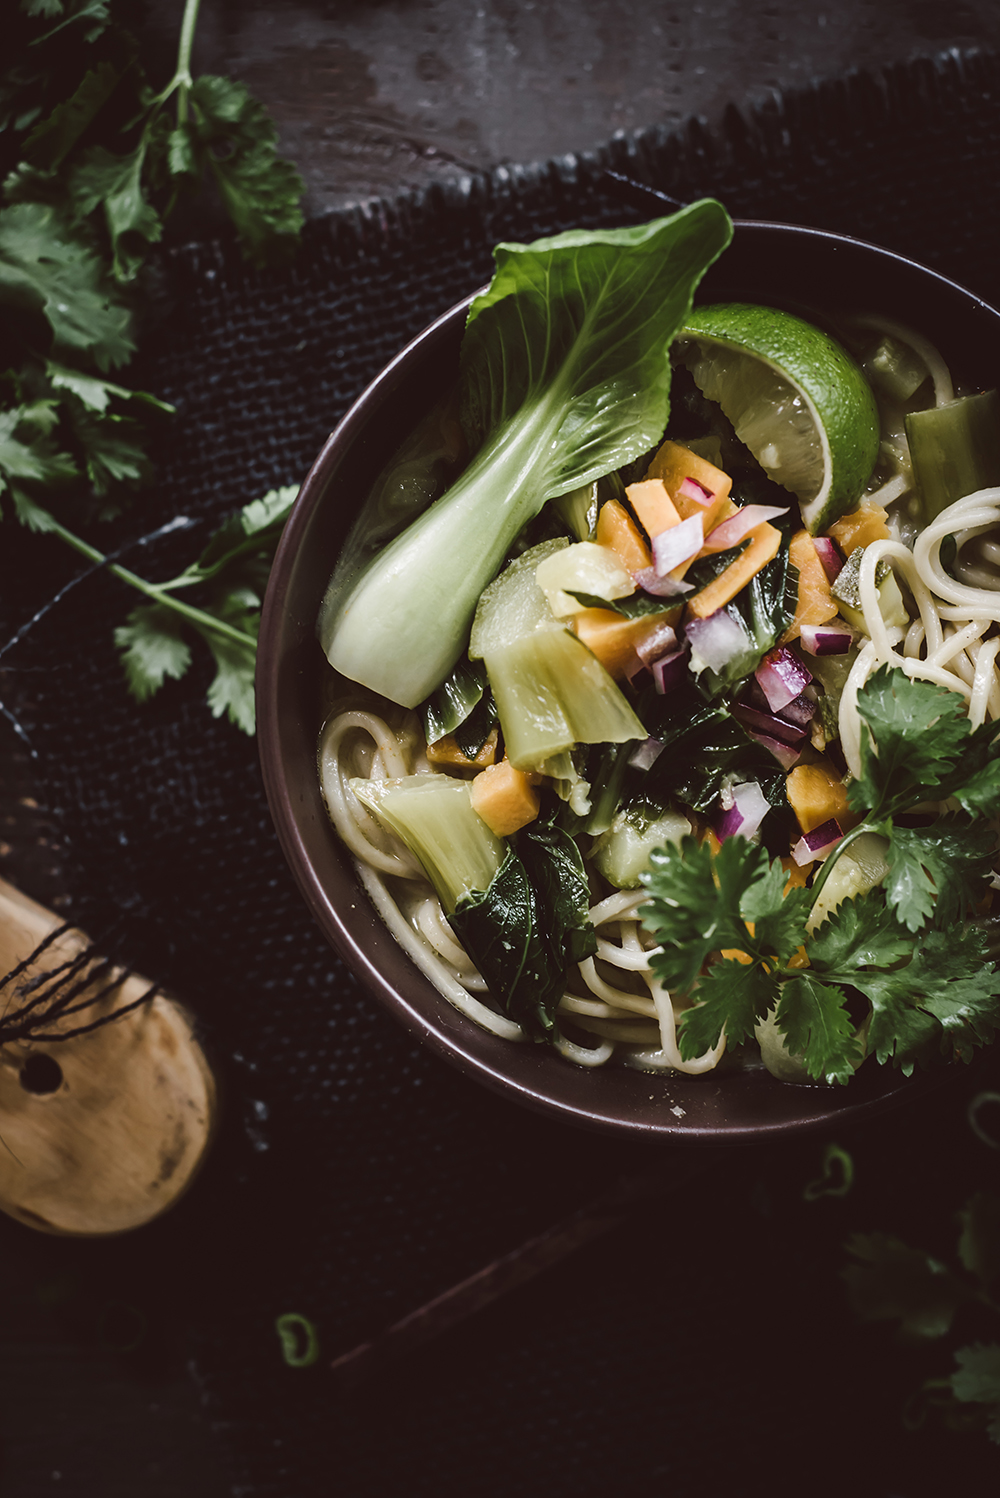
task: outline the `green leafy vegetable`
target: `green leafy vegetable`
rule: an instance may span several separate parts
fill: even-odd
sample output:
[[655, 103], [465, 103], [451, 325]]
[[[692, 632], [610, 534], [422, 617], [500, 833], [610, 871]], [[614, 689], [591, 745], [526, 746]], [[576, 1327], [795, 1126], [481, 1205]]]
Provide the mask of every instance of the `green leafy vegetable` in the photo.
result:
[[[964, 1275], [922, 1250], [913, 1248], [885, 1233], [855, 1234], [845, 1246], [856, 1261], [842, 1271], [852, 1308], [861, 1319], [894, 1322], [901, 1338], [913, 1341], [935, 1339], [947, 1335], [961, 1311], [963, 1325], [971, 1315], [1000, 1312], [995, 1290], [1000, 1273], [1000, 1199], [990, 1192], [977, 1191], [959, 1216], [962, 1227], [957, 1253]], [[978, 1342], [955, 1349], [956, 1370], [947, 1377], [926, 1379], [921, 1391], [928, 1404], [956, 1428], [979, 1427], [1000, 1444], [1000, 1344]], [[981, 1412], [965, 1411], [958, 1426], [956, 1405], [985, 1405]]]
[[941, 1262], [922, 1250], [909, 1247], [893, 1236], [877, 1232], [852, 1236], [847, 1245], [848, 1250], [859, 1262], [843, 1270], [852, 1307], [861, 1320], [893, 1320], [902, 1335], [914, 1339], [934, 1339], [947, 1333], [958, 1310], [973, 1298], [974, 1290]]
[[[981, 786], [997, 760], [997, 726], [972, 731], [957, 695], [883, 668], [858, 695], [858, 710], [873, 736], [862, 750], [863, 774], [850, 788], [851, 804], [869, 815], [836, 846], [810, 890], [783, 891], [786, 877], [780, 863], [738, 837], [728, 838], [717, 855], [692, 840], [659, 850], [643, 880], [652, 895], [642, 920], [661, 945], [651, 964], [666, 987], [695, 994], [698, 1002], [681, 1017], [681, 1054], [690, 1059], [716, 1044], [724, 1028], [731, 1043], [741, 1041], [772, 1008], [788, 1049], [814, 1077], [844, 1084], [863, 1057], [861, 1037], [850, 1010], [852, 994], [867, 999], [866, 1050], [908, 1072], [938, 1056], [969, 1060], [975, 1048], [991, 1041], [1000, 1023], [1000, 974], [988, 959], [985, 933], [961, 920], [973, 912], [986, 890], [994, 835], [957, 817], [941, 818], [929, 827], [900, 826], [892, 820], [931, 796], [962, 795], [964, 774]], [[843, 850], [873, 831], [889, 838], [887, 884], [859, 900], [846, 900], [813, 930], [806, 927], [811, 909]], [[718, 956], [729, 949], [745, 954], [748, 963]], [[788, 964], [801, 945], [806, 960]]]
[[[23, 0], [4, 35], [8, 43], [0, 84], [0, 151], [6, 176], [0, 220], [0, 399], [0, 508], [34, 530], [56, 535], [93, 561], [103, 561], [101, 552], [79, 540], [71, 526], [74, 510], [84, 518], [111, 518], [150, 474], [142, 415], [173, 409], [155, 397], [111, 381], [107, 373], [128, 363], [136, 348], [137, 278], [179, 195], [211, 178], [228, 208], [247, 256], [258, 264], [295, 244], [301, 224], [301, 182], [293, 167], [276, 156], [274, 124], [242, 84], [216, 77], [191, 78], [190, 62], [199, 2], [186, 0], [174, 76], [155, 94], [143, 76], [135, 40], [113, 20], [108, 0]], [[253, 728], [253, 667], [260, 602], [269, 561], [287, 508], [289, 491], [275, 491], [225, 526], [199, 561], [169, 583], [150, 584], [112, 563], [107, 569], [150, 597], [117, 632], [130, 688], [140, 701], [189, 668], [191, 630], [201, 635], [216, 660], [208, 704], [250, 732]], [[201, 608], [175, 596], [191, 586], [200, 588]]]
[[476, 457], [451, 489], [371, 562], [340, 607], [323, 613], [321, 642], [335, 668], [406, 706], [414, 706], [438, 687], [464, 649], [477, 601], [517, 535], [548, 499], [581, 487], [646, 450], [663, 432], [668, 412], [669, 344], [688, 310], [698, 281], [732, 236], [728, 217], [720, 205], [708, 199], [667, 218], [637, 228], [597, 232], [573, 231], [530, 245], [500, 245], [495, 252], [497, 269], [490, 287], [472, 306], [462, 349], [463, 424]]

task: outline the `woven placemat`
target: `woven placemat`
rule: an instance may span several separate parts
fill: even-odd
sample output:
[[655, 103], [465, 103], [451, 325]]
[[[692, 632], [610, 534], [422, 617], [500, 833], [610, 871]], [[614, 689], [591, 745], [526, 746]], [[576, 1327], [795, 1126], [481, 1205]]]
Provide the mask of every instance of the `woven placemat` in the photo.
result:
[[[303, 909], [273, 837], [252, 742], [207, 714], [207, 663], [139, 709], [126, 693], [110, 637], [134, 601], [100, 572], [83, 580], [4, 657], [3, 693], [37, 755], [29, 770], [61, 845], [70, 914], [96, 936], [122, 925], [118, 949], [194, 1007], [224, 1088], [224, 1120], [212, 1161], [177, 1212], [134, 1238], [102, 1246], [45, 1245], [46, 1263], [79, 1263], [126, 1291], [193, 1367], [239, 1492], [247, 1498], [301, 1498], [314, 1494], [563, 1495], [747, 1491], [747, 1463], [772, 1472], [771, 1492], [800, 1491], [790, 1475], [823, 1453], [824, 1471], [849, 1471], [859, 1452], [862, 1390], [886, 1426], [898, 1417], [891, 1385], [854, 1365], [858, 1353], [835, 1278], [838, 1224], [798, 1196], [817, 1144], [749, 1154], [745, 1166], [718, 1169], [557, 1271], [347, 1399], [323, 1368], [286, 1369], [273, 1328], [276, 1315], [298, 1311], [317, 1323], [325, 1360], [348, 1348], [628, 1174], [655, 1167], [657, 1151], [575, 1132], [487, 1094], [411, 1043], [326, 948]], [[121, 544], [182, 513], [204, 524], [124, 556], [151, 576], [168, 576], [189, 561], [220, 516], [275, 485], [297, 481], [348, 404], [408, 338], [489, 275], [493, 242], [640, 220], [604, 173], [611, 166], [685, 200], [711, 192], [735, 215], [809, 224], [868, 238], [921, 260], [1000, 301], [1000, 63], [994, 54], [950, 54], [870, 76], [848, 76], [728, 117], [721, 128], [652, 129], [588, 155], [494, 173], [308, 224], [299, 258], [284, 271], [251, 272], [225, 242], [188, 247], [169, 258], [159, 321], [149, 330], [136, 380], [179, 408], [158, 455], [158, 483], [115, 534]], [[72, 557], [6, 523], [0, 560], [3, 640], [77, 571]], [[939, 1158], [942, 1140], [965, 1148], [954, 1091], [930, 1102], [921, 1117], [867, 1131], [869, 1159], [899, 1168], [900, 1204], [918, 1176], [906, 1140]], [[893, 1489], [888, 1465], [911, 1460], [894, 1433], [883, 1440], [885, 1475], [870, 1492], [917, 1494], [944, 1448], [927, 1444]]]

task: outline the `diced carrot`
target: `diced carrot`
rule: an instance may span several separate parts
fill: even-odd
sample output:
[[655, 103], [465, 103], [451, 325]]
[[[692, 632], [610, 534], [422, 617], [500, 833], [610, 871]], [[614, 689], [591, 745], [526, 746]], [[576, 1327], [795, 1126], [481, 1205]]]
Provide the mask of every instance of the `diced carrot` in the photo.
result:
[[[702, 515], [706, 535], [717, 524], [726, 500], [730, 497], [732, 482], [729, 476], [709, 462], [678, 443], [667, 441], [661, 445], [651, 461], [645, 479], [661, 479], [681, 519], [686, 519], [696, 513]], [[701, 497], [684, 491], [685, 480], [692, 480], [695, 488], [702, 491]]]
[[696, 618], [705, 618], [729, 603], [744, 586], [777, 554], [781, 541], [781, 533], [765, 521], [750, 532], [750, 545], [716, 578], [694, 597], [688, 605], [689, 612]]
[[786, 792], [789, 803], [797, 818], [803, 833], [808, 833], [831, 819], [836, 819], [844, 832], [858, 824], [859, 817], [851, 811], [843, 781], [832, 764], [826, 758], [814, 763], [796, 765], [788, 774], [786, 781]]
[[533, 783], [539, 777], [518, 769], [505, 757], [499, 765], [494, 765], [482, 771], [471, 783], [471, 796], [473, 808], [496, 836], [507, 837], [537, 818], [541, 798]]
[[798, 639], [803, 625], [820, 625], [834, 618], [838, 612], [838, 606], [832, 595], [830, 582], [817, 552], [812, 537], [803, 528], [792, 537], [789, 548], [789, 559], [799, 572], [796, 612], [791, 625], [782, 638], [782, 644]]
[[700, 840], [701, 844], [708, 846], [712, 857], [716, 857], [721, 849], [722, 845], [715, 832], [711, 827], [706, 827]]
[[887, 511], [867, 498], [856, 510], [842, 517], [831, 525], [827, 532], [838, 544], [847, 557], [860, 546], [865, 546], [877, 540], [889, 539], [890, 534], [887, 525]]
[[494, 727], [475, 756], [469, 757], [462, 751], [453, 735], [448, 734], [427, 746], [427, 758], [429, 763], [443, 769], [477, 773], [483, 769], [494, 764], [498, 745], [498, 730]]
[[595, 538], [598, 544], [609, 547], [615, 551], [629, 572], [634, 572], [651, 566], [652, 558], [635, 522], [618, 500], [609, 500], [602, 507], [598, 516]]
[[651, 540], [679, 523], [681, 518], [668, 493], [662, 479], [647, 479], [626, 487], [626, 493], [632, 508]]
[[798, 865], [794, 859], [789, 856], [781, 859], [782, 868], [787, 876], [784, 888], [783, 895], [787, 895], [791, 890], [805, 886], [810, 871], [808, 865]]
[[573, 616], [572, 626], [578, 637], [596, 657], [613, 678], [621, 680], [635, 662], [637, 646], [663, 623], [674, 625], [680, 617], [682, 605], [678, 604], [661, 612], [635, 619], [628, 619], [612, 610], [586, 609]]

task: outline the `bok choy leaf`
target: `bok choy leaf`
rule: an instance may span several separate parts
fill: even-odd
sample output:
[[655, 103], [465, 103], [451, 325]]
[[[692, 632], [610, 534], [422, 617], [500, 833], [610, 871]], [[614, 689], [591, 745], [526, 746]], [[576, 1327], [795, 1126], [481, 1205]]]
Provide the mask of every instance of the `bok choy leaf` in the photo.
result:
[[320, 641], [335, 669], [406, 707], [414, 707], [441, 685], [465, 647], [477, 601], [520, 531], [550, 499], [566, 494], [639, 456], [662, 436], [669, 410], [669, 345], [688, 313], [700, 278], [732, 238], [732, 224], [720, 203], [707, 199], [651, 224], [619, 230], [572, 231], [529, 245], [501, 244], [495, 251], [497, 269], [490, 287], [472, 303], [461, 353], [462, 419], [474, 458], [452, 487], [370, 562], [335, 610], [324, 611], [319, 624]]

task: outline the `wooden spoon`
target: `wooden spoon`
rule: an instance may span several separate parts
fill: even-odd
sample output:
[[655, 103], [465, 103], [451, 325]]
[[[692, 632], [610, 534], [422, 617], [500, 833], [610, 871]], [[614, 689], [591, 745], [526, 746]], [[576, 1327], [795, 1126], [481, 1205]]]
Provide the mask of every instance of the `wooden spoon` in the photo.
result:
[[[154, 998], [94, 1031], [63, 1040], [24, 1040], [0, 1046], [0, 1209], [28, 1226], [56, 1235], [97, 1236], [119, 1233], [146, 1223], [174, 1203], [189, 1185], [205, 1153], [213, 1125], [216, 1099], [214, 1079], [183, 1008], [159, 993]], [[87, 950], [88, 940], [79, 930], [66, 930], [38, 954], [39, 945], [63, 924], [53, 914], [0, 879], [0, 978], [27, 960], [29, 967], [0, 991], [0, 1016], [24, 1002], [26, 984]], [[44, 1024], [45, 1034], [61, 1034], [125, 1007], [149, 991], [148, 979], [114, 970], [89, 983], [73, 1003], [100, 995], [89, 1007]]]

